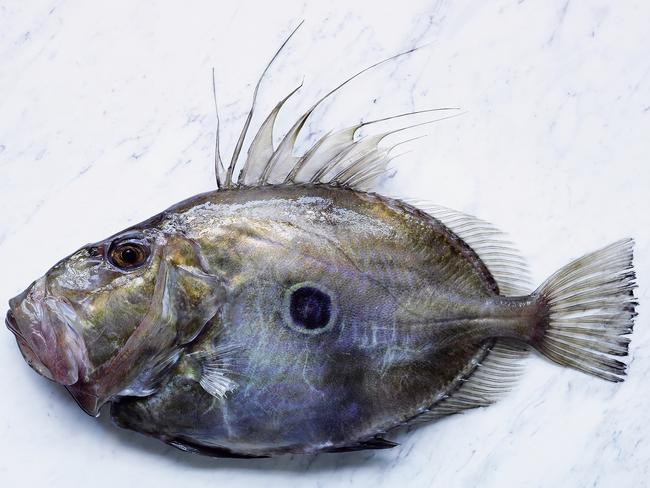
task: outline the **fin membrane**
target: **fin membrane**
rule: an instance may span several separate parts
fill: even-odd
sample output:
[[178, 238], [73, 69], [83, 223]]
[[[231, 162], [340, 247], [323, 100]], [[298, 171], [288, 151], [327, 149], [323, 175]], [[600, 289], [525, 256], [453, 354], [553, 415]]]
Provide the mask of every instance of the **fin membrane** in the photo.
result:
[[[414, 418], [409, 423], [426, 422], [474, 408], [487, 406], [494, 403], [513, 387], [522, 371], [522, 360], [528, 355], [528, 347], [502, 339], [493, 341], [485, 345], [483, 353], [479, 350], [475, 364], [471, 371], [459, 379], [461, 385], [446, 398], [431, 406], [428, 410]], [[488, 269], [498, 286], [500, 294], [510, 296], [524, 296], [529, 294], [532, 287], [530, 275], [526, 262], [511, 242], [506, 239], [506, 235], [493, 225], [477, 218], [442, 206], [417, 204], [417, 202], [409, 202], [435, 218], [466, 243], [477, 255]]]

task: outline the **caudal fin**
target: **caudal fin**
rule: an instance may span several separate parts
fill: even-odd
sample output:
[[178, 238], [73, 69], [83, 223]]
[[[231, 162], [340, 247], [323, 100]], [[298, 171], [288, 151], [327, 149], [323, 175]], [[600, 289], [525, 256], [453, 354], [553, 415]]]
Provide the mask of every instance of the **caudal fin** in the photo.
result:
[[532, 342], [533, 346], [545, 356], [555, 362], [613, 382], [622, 382], [627, 365], [611, 356], [627, 356], [630, 339], [622, 336], [632, 333], [637, 304], [633, 291], [636, 286], [633, 265], [633, 239], [624, 239], [576, 260], [559, 270], [543, 283], [533, 295], [538, 297], [542, 316], [536, 327]]

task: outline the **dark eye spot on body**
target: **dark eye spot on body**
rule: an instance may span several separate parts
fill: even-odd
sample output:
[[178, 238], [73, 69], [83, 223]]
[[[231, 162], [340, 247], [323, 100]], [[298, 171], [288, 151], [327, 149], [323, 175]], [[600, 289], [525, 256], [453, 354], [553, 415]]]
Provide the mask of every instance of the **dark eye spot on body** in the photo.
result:
[[325, 293], [313, 287], [305, 286], [294, 291], [291, 296], [290, 309], [291, 317], [295, 324], [308, 329], [317, 329], [325, 327], [330, 322], [331, 312], [331, 298]]
[[284, 304], [285, 308], [285, 319], [290, 327], [301, 332], [308, 333], [319, 333], [323, 331], [333, 324], [336, 313], [336, 308], [332, 294], [319, 286], [309, 283], [302, 283], [293, 286], [287, 292]]

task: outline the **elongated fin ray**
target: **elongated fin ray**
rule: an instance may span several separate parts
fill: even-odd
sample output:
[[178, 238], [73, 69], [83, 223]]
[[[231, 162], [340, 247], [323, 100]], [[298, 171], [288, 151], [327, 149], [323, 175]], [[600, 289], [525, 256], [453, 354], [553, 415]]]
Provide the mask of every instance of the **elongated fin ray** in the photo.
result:
[[[440, 111], [457, 110], [456, 108], [449, 108], [445, 107], [404, 113], [358, 123], [356, 125], [339, 130], [335, 132], [330, 132], [324, 136], [311, 147], [298, 161], [291, 169], [288, 173], [284, 181], [285, 183], [306, 182], [314, 180], [314, 176], [325, 166], [337, 158], [353, 144], [355, 143], [355, 138], [359, 130], [365, 127], [379, 123], [415, 115]], [[344, 183], [340, 180], [337, 180], [338, 183]], [[360, 138], [357, 142], [361, 142]]]
[[[366, 72], [372, 69], [395, 59], [411, 53], [419, 48], [415, 47], [404, 52], [392, 56], [371, 65], [351, 76], [334, 88], [328, 92], [313, 104], [294, 124], [285, 136], [276, 150], [274, 154], [267, 163], [263, 171], [259, 184], [264, 184], [271, 183], [275, 175], [273, 171], [278, 162], [282, 161], [283, 157], [290, 156], [298, 136], [307, 119], [311, 114], [322, 102], [341, 89], [346, 85]], [[284, 175], [286, 178], [287, 171]]]
[[295, 33], [305, 21], [301, 21], [285, 40], [275, 53], [263, 71], [255, 86], [253, 97], [252, 104], [241, 132], [232, 155], [231, 161], [227, 171], [225, 181], [224, 183], [225, 187], [231, 187], [233, 174], [249, 127], [253, 116], [259, 89], [262, 82], [267, 72], [277, 57]]
[[449, 107], [415, 111], [363, 122], [341, 130], [329, 133], [318, 141], [302, 155], [295, 155], [296, 142], [308, 118], [321, 103], [355, 79], [369, 70], [419, 49], [413, 48], [375, 63], [352, 75], [324, 95], [296, 120], [275, 149], [273, 143], [273, 133], [278, 115], [287, 100], [296, 92], [299, 87], [278, 103], [262, 123], [247, 151], [248, 155], [234, 183], [234, 174], [254, 112], [260, 85], [268, 70], [281, 51], [297, 30], [299, 25], [288, 37], [267, 65], [255, 87], [252, 105], [238, 140], [229, 166], [224, 176], [223, 166], [216, 142], [215, 161], [218, 188], [232, 188], [238, 186], [259, 186], [271, 184], [313, 183], [318, 184], [326, 183], [360, 189], [366, 189], [387, 170], [387, 166], [394, 157], [390, 156], [391, 150], [405, 141], [383, 149], [379, 145], [387, 136], [415, 127], [435, 122], [449, 117], [439, 118], [374, 135], [365, 136], [355, 140], [355, 136], [361, 128], [377, 123], [412, 115], [438, 111], [457, 110]]
[[[295, 90], [277, 104], [261, 125], [248, 150], [248, 156], [237, 178], [236, 185], [233, 181], [233, 175], [253, 113], [256, 98], [261, 79], [256, 86], [253, 103], [226, 175], [220, 179], [220, 188], [230, 188], [237, 186], [302, 183], [327, 183], [355, 187], [356, 183], [368, 184], [385, 171], [390, 160], [389, 152], [394, 146], [380, 149], [379, 144], [386, 136], [415, 127], [434, 122], [442, 119], [436, 119], [403, 127], [377, 135], [369, 135], [355, 140], [355, 136], [360, 129], [377, 123], [417, 114], [458, 109], [445, 107], [400, 114], [360, 123], [324, 136], [301, 156], [295, 155], [295, 147], [297, 139], [308, 118], [321, 103], [357, 77], [371, 69], [414, 51], [419, 48], [414, 48], [373, 64], [353, 75], [328, 92], [299, 117], [282, 139], [277, 148], [273, 148], [273, 131], [279, 113], [285, 103]], [[263, 78], [273, 60], [264, 71]]]
[[215, 71], [212, 67], [212, 79], [213, 97], [215, 109], [216, 119], [215, 150], [215, 159], [214, 164], [216, 183], [219, 190], [223, 185], [224, 171], [225, 172], [220, 152], [220, 121], [217, 98], [216, 89]]
[[[390, 152], [397, 147], [407, 142], [408, 140], [401, 141], [385, 148], [380, 148], [379, 144], [387, 137], [413, 128], [426, 125], [457, 116], [456, 114], [398, 128], [375, 135], [370, 135], [359, 139], [348, 146], [338, 155], [318, 169], [311, 179], [311, 183], [326, 183], [349, 186], [354, 188], [361, 189], [362, 184], [366, 185], [382, 174], [387, 171], [388, 165], [391, 160]], [[431, 111], [436, 111], [441, 109], [432, 109]], [[419, 138], [410, 138], [414, 140]]]

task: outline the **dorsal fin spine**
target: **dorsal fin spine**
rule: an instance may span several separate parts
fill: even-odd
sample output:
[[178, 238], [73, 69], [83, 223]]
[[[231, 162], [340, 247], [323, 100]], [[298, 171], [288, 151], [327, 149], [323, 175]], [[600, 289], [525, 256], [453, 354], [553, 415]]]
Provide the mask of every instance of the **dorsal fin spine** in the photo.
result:
[[286, 45], [303, 23], [305, 21], [301, 21], [294, 29], [285, 40], [275, 53], [263, 71], [256, 84], [250, 109], [232, 155], [231, 161], [226, 174], [225, 187], [232, 187], [232, 176], [240, 154], [253, 115], [258, 93], [261, 83], [270, 67]]
[[[248, 150], [248, 156], [234, 184], [234, 174], [253, 116], [261, 83], [272, 64], [302, 23], [291, 32], [265, 68], [255, 86], [252, 103], [241, 132], [236, 143], [229, 166], [223, 175], [223, 165], [217, 151], [215, 157], [216, 176], [219, 188], [232, 188], [237, 186], [275, 184], [280, 182], [289, 183], [326, 183], [350, 186], [363, 182], [368, 182], [384, 172], [390, 158], [387, 151], [380, 150], [377, 146], [385, 136], [411, 128], [433, 122], [429, 121], [400, 128], [385, 133], [381, 136], [362, 137], [357, 141], [353, 140], [359, 129], [368, 125], [420, 113], [449, 110], [454, 108], [438, 108], [393, 115], [366, 122], [362, 122], [348, 129], [323, 137], [301, 157], [293, 155], [296, 141], [307, 120], [321, 103], [350, 82], [369, 70], [419, 49], [413, 48], [370, 65], [346, 79], [319, 99], [296, 121], [277, 147], [273, 149], [272, 134], [277, 116], [284, 103], [295, 91], [290, 94], [277, 105], [261, 125]], [[302, 173], [310, 163], [322, 162], [322, 166], [311, 171], [302, 179]], [[329, 138], [338, 135], [339, 140], [328, 147]], [[338, 170], [337, 176], [325, 178], [334, 169]], [[261, 167], [259, 172], [252, 170], [257, 166]], [[320, 149], [325, 152], [319, 156]]]
[[302, 84], [292, 91], [278, 103], [267, 117], [260, 127], [251, 144], [248, 150], [248, 156], [238, 176], [238, 184], [242, 185], [246, 183], [246, 177], [251, 166], [257, 161], [271, 158], [273, 154], [273, 130], [277, 116], [280, 110], [286, 101], [301, 88]]

